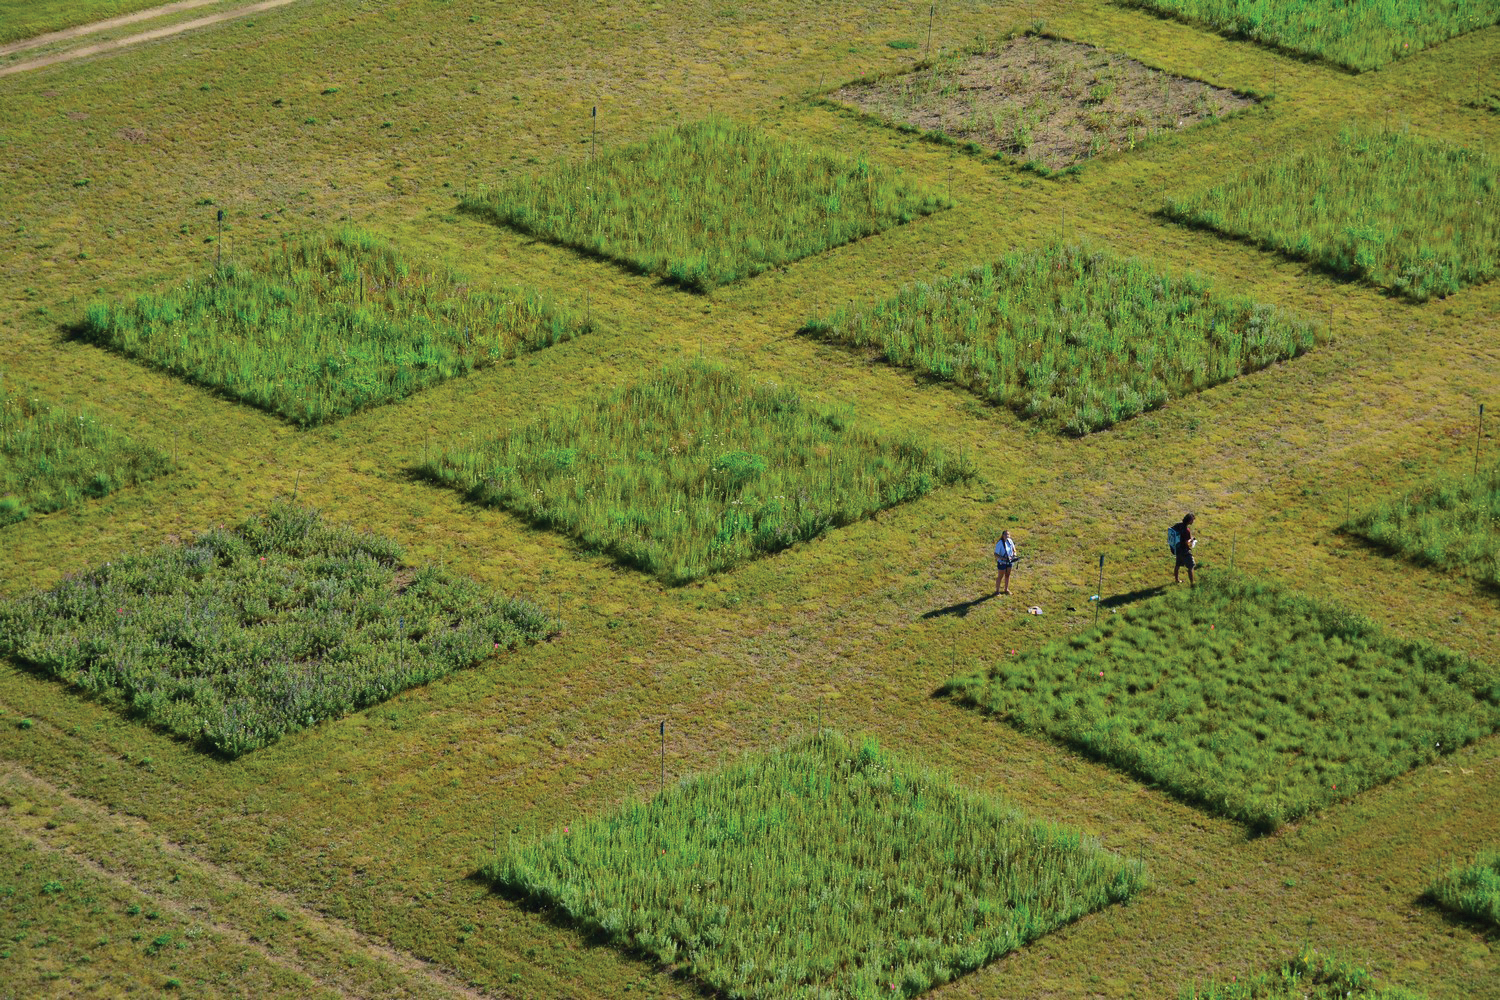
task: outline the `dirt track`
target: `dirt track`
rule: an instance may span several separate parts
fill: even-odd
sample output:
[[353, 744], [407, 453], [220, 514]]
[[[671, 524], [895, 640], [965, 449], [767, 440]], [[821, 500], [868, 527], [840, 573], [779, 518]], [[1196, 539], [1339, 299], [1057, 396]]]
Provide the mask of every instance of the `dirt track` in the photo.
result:
[[[57, 64], [165, 37], [288, 4], [293, 0], [262, 0], [254, 3], [195, 19], [121, 38], [75, 48], [0, 68], [0, 77]], [[37, 37], [0, 48], [0, 56], [72, 37], [77, 37], [114, 27], [205, 5], [215, 0], [181, 0], [175, 3], [110, 20]]]

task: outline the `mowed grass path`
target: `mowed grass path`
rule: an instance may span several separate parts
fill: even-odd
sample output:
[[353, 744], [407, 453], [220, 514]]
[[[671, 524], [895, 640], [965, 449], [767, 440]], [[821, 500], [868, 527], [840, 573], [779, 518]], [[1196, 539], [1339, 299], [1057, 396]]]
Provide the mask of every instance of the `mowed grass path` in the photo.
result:
[[733, 997], [911, 997], [957, 977], [1095, 909], [1131, 898], [1147, 885], [1142, 865], [1113, 856], [1080, 832], [1030, 819], [1003, 802], [966, 792], [942, 777], [882, 752], [872, 740], [857, 745], [827, 730], [778, 752], [750, 757], [720, 772], [687, 779], [652, 800], [552, 833], [538, 844], [512, 846], [484, 868], [486, 874], [504, 889], [555, 907], [582, 928], [692, 974], [717, 991]]
[[534, 422], [479, 441], [454, 444], [422, 467], [426, 476], [462, 490], [479, 502], [500, 506], [537, 523], [557, 529], [674, 585], [784, 549], [973, 475], [963, 458], [945, 456], [913, 441], [863, 431], [852, 414], [805, 404], [793, 388], [756, 382], [720, 365], [696, 361], [670, 367], [651, 379], [582, 408], [544, 414]]
[[1466, 32], [1478, 30], [1500, 22], [1500, 3], [1491, 0], [1235, 0], [1125, 0], [1129, 4], [1207, 26], [1228, 35], [1319, 58], [1355, 71], [1371, 70]]
[[596, 159], [578, 159], [500, 187], [464, 196], [460, 205], [470, 212], [556, 242], [602, 256], [697, 291], [707, 291], [875, 233], [950, 206], [952, 199], [875, 162], [776, 138], [754, 126], [713, 118], [658, 133], [649, 139], [605, 152]]
[[1057, 430], [1081, 436], [1158, 407], [1168, 400], [1302, 354], [1315, 344], [1324, 331], [1273, 306], [1218, 294], [1193, 274], [1178, 277], [1139, 258], [1125, 258], [1094, 247], [1051, 243], [1036, 251], [1015, 251], [996, 262], [953, 277], [909, 285], [893, 297], [870, 305], [850, 305], [807, 324], [806, 333], [853, 347], [877, 347], [886, 360], [962, 386]]
[[105, 496], [122, 487], [137, 485], [174, 469], [171, 459], [86, 411], [56, 407], [40, 399], [13, 392], [0, 381], [0, 527], [18, 522], [35, 513], [48, 513]]
[[1261, 162], [1234, 178], [1201, 191], [1167, 198], [1163, 210], [1168, 218], [1249, 240], [1259, 246], [1306, 260], [1343, 276], [1368, 280], [1416, 302], [1447, 295], [1500, 274], [1500, 165], [1485, 153], [1399, 131], [1361, 131], [1350, 127], [1329, 141], [1311, 137], [1306, 147]]
[[1042, 732], [1159, 784], [1176, 795], [1266, 831], [1430, 762], [1500, 728], [1500, 669], [1433, 646], [1390, 639], [1368, 621], [1266, 583], [1223, 572], [1115, 617], [1081, 634], [1014, 655], [1014, 649], [981, 674], [953, 682], [946, 689], [965, 703], [1001, 716], [1024, 730]]
[[251, 266], [225, 264], [171, 291], [89, 306], [76, 334], [305, 426], [325, 423], [372, 406], [393, 402], [442, 381], [588, 332], [588, 322], [535, 290], [491, 285], [409, 258], [389, 242], [364, 230], [346, 229], [284, 243]]

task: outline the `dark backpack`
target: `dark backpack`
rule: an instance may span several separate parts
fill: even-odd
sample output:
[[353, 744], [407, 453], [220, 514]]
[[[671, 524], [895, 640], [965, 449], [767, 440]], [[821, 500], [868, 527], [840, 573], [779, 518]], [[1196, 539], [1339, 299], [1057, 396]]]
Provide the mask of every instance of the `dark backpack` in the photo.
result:
[[1182, 535], [1180, 529], [1180, 525], [1175, 524], [1168, 529], [1167, 537], [1170, 553], [1175, 557], [1179, 552], [1182, 540]]

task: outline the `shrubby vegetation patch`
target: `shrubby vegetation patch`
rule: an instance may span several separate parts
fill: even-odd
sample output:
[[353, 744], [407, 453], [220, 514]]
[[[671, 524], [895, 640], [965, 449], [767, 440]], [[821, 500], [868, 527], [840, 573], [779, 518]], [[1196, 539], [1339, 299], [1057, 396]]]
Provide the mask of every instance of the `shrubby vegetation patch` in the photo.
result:
[[280, 503], [235, 529], [214, 528], [189, 541], [122, 558], [65, 580], [47, 592], [0, 602], [0, 652], [231, 758], [262, 747], [292, 732], [372, 704], [556, 631], [557, 623], [528, 601], [494, 598], [472, 581], [428, 564], [397, 579], [403, 553], [395, 541], [329, 523], [314, 509]]

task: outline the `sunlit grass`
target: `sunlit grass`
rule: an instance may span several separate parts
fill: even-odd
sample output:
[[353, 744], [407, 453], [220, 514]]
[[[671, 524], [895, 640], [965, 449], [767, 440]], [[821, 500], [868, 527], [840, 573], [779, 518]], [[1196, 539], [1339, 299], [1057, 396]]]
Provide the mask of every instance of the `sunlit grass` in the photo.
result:
[[211, 529], [190, 541], [114, 560], [38, 594], [0, 602], [0, 651], [178, 735], [232, 757], [256, 749], [295, 731], [363, 707], [553, 632], [558, 624], [526, 601], [494, 598], [473, 582], [429, 564], [397, 580], [402, 551], [395, 541], [327, 523], [316, 511], [279, 502], [266, 515], [250, 519], [236, 530]]
[[876, 347], [886, 360], [963, 386], [988, 399], [1069, 434], [1088, 434], [1162, 405], [1169, 399], [1206, 388], [1304, 352], [1316, 343], [1320, 330], [1272, 306], [1218, 294], [1195, 275], [1175, 276], [1139, 258], [1125, 258], [1089, 247], [1051, 243], [1036, 251], [1017, 250], [990, 264], [950, 278], [907, 286], [893, 297], [870, 304], [852, 304], [806, 324], [806, 333], [855, 347]]
[[863, 431], [852, 413], [807, 405], [793, 389], [751, 380], [716, 364], [697, 361], [668, 367], [653, 378], [580, 408], [543, 414], [532, 423], [452, 445], [422, 466], [425, 474], [473, 497], [569, 534], [667, 582], [679, 584], [785, 548], [973, 475], [971, 465], [905, 440]]
[[1271, 46], [1320, 58], [1355, 71], [1372, 70], [1458, 35], [1500, 23], [1500, 3], [1495, 0], [1253, 0], [1124, 0], [1126, 3], [1201, 24], [1232, 37], [1243, 37]]
[[1484, 153], [1395, 131], [1366, 132], [1350, 127], [1328, 142], [1319, 142], [1258, 163], [1235, 178], [1194, 193], [1166, 199], [1163, 210], [1167, 218], [1249, 240], [1261, 247], [1304, 259], [1343, 276], [1368, 280], [1416, 301], [1451, 294], [1464, 287], [1489, 280], [1500, 271], [1500, 166]]
[[13, 393], [0, 380], [0, 527], [23, 520], [33, 513], [48, 513], [75, 505], [87, 499], [102, 497], [122, 487], [136, 485], [172, 470], [170, 458], [137, 442], [85, 411], [65, 410], [26, 395]]
[[1478, 579], [1500, 586], [1500, 464], [1474, 474], [1453, 476], [1428, 483], [1407, 494], [1386, 501], [1354, 519], [1346, 528], [1354, 533], [1420, 564], [1468, 573]]
[[706, 291], [883, 230], [949, 206], [952, 200], [877, 163], [778, 139], [754, 127], [714, 118], [661, 132], [648, 140], [606, 151], [595, 160], [579, 159], [495, 189], [465, 195], [460, 204], [467, 210], [549, 240], [584, 250], [698, 291]]
[[1423, 996], [1400, 987], [1376, 985], [1373, 975], [1366, 969], [1346, 959], [1338, 958], [1307, 949], [1275, 970], [1224, 981], [1211, 979], [1206, 985], [1185, 987], [1179, 995], [1179, 1000], [1424, 1000]]
[[1186, 800], [1266, 831], [1430, 762], [1500, 728], [1500, 670], [1429, 644], [1395, 640], [1364, 619], [1273, 586], [1226, 572], [1203, 578], [1195, 589], [1183, 587], [1075, 635], [1014, 656], [1002, 653], [990, 668], [947, 685], [963, 702], [1003, 717], [1023, 730], [1043, 732], [1142, 777]]
[[968, 792], [942, 777], [888, 755], [869, 740], [857, 747], [836, 733], [825, 732], [778, 752], [752, 756], [720, 772], [684, 780], [647, 803], [630, 803], [615, 813], [557, 829], [538, 843], [511, 845], [483, 869], [502, 888], [557, 908], [581, 928], [684, 970], [728, 997], [911, 997], [985, 964], [1074, 919], [1140, 892], [1147, 884], [1141, 864], [1116, 858], [1077, 830], [1034, 821], [1005, 803]]
[[1428, 895], [1437, 903], [1455, 912], [1478, 921], [1500, 926], [1500, 849], [1491, 848], [1480, 852], [1473, 863], [1456, 867], [1435, 882], [1428, 890]]
[[138, 296], [118, 304], [96, 303], [88, 307], [78, 334], [302, 425], [322, 424], [372, 406], [392, 402], [437, 383], [586, 332], [586, 321], [534, 290], [496, 286], [409, 258], [388, 242], [365, 231], [345, 230], [287, 243], [250, 266], [227, 263], [170, 292]]

